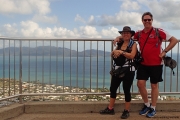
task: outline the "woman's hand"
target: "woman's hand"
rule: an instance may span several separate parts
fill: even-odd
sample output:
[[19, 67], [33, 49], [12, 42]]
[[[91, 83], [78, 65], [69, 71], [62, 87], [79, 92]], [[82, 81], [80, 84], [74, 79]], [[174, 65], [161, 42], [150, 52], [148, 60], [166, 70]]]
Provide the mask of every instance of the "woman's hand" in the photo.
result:
[[111, 54], [112, 56], [112, 57], [116, 58], [122, 54], [122, 51], [120, 50], [113, 50]]

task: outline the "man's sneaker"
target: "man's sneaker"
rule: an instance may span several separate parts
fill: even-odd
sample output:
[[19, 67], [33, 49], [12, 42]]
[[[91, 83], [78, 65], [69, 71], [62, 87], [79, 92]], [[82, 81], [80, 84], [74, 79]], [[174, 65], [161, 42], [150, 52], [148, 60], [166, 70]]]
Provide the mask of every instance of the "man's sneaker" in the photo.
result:
[[100, 111], [100, 114], [105, 114], [114, 115], [115, 113], [113, 108], [111, 109], [108, 108], [108, 107], [105, 109]]
[[156, 111], [152, 108], [150, 108], [150, 110], [146, 115], [146, 117], [150, 118], [155, 116], [156, 115]]
[[150, 107], [147, 107], [145, 104], [144, 106], [140, 112], [138, 113], [141, 115], [145, 115], [150, 111]]
[[122, 116], [121, 114], [121, 119], [126, 119], [130, 116], [129, 111], [125, 110], [124, 109]]

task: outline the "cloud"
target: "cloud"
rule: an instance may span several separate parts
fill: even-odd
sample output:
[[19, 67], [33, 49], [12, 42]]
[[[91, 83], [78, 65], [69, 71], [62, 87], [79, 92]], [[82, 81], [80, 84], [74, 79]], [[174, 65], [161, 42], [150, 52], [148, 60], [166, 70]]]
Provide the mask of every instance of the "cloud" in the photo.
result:
[[13, 13], [20, 14], [32, 14], [34, 11], [34, 13], [43, 14], [43, 15], [49, 13], [50, 11], [50, 7], [49, 9], [50, 4], [48, 0], [0, 0], [0, 13], [5, 14], [15, 14]]
[[[152, 13], [155, 20], [160, 23], [160, 22], [165, 26], [168, 28], [175, 29], [173, 28], [180, 29], [179, 23], [180, 19], [180, 15], [179, 17], [180, 11], [179, 7], [180, 5], [180, 1], [176, 0], [155, 0], [151, 1], [147, 0], [138, 0], [139, 4], [140, 4], [145, 7], [144, 8], [143, 10], [144, 12], [149, 11]], [[178, 26], [175, 27], [174, 25], [178, 25]], [[144, 10], [145, 9], [147, 10]]]
[[3, 33], [3, 36], [9, 36], [10, 33], [12, 37], [14, 37], [18, 35], [19, 33], [18, 29], [16, 28], [16, 24], [11, 24], [13, 25], [9, 24], [5, 24], [4, 26], [3, 24], [2, 30], [1, 28], [0, 32]]
[[[172, 22], [171, 27], [171, 28], [175, 30], [179, 30], [180, 28], [180, 24], [177, 22]], [[179, 21], [180, 21], [180, 20], [179, 19]]]
[[6, 36], [11, 37], [21, 37], [39, 38], [101, 38], [101, 36], [97, 31], [95, 27], [87, 26], [81, 26], [77, 29], [72, 30], [68, 30], [67, 28], [60, 27], [56, 27], [56, 26], [52, 28], [47, 27], [45, 28], [40, 27], [39, 24], [33, 21], [22, 21], [20, 24], [20, 26], [17, 26], [15, 23], [14, 25], [8, 24], [4, 25], [2, 29], [3, 29], [4, 32], [0, 31]]
[[50, 23], [54, 23], [52, 24], [57, 23], [58, 19], [57, 16], [53, 16], [49, 17], [51, 16], [41, 15], [36, 15], [31, 19], [34, 21], [39, 22]]
[[84, 18], [83, 18], [79, 15], [76, 16], [75, 21], [79, 21], [90, 26], [108, 26], [110, 25], [115, 26], [130, 25], [137, 25], [137, 26], [142, 24], [141, 21], [141, 14], [140, 14], [136, 12], [120, 11], [120, 12], [115, 14], [114, 16], [110, 15], [103, 15], [95, 17], [92, 15], [90, 16], [88, 20], [84, 20]]
[[126, 1], [123, 1], [122, 5], [120, 6], [121, 10], [128, 10], [126, 11], [139, 10], [141, 8], [138, 4], [137, 2], [128, 0], [124, 0]]
[[[141, 21], [141, 17], [143, 12], [150, 11], [154, 15], [153, 26], [156, 27], [160, 27], [164, 29], [168, 28], [176, 30], [180, 30], [179, 20], [180, 22], [180, 18], [179, 14], [180, 12], [179, 5], [180, 7], [180, 2], [174, 0], [173, 2], [169, 0], [155, 0], [151, 1], [147, 0], [138, 0], [134, 1], [126, 0], [121, 0], [121, 4], [119, 6], [119, 12], [117, 9], [116, 13], [111, 13], [111, 15], [104, 14], [96, 15], [89, 15], [88, 18], [86, 14], [87, 19], [83, 18], [80, 14], [76, 14], [74, 21], [82, 23], [82, 24], [72, 28], [72, 24], [67, 26], [62, 26], [65, 24], [60, 24], [56, 25], [58, 22], [58, 16], [48, 15], [51, 11], [50, 6], [50, 0], [0, 0], [0, 13], [9, 15], [20, 14], [24, 14], [22, 15], [17, 15], [21, 21], [14, 21], [17, 23], [11, 23], [1, 22], [5, 25], [0, 26], [0, 36], [17, 37], [25, 37], [58, 38], [113, 38], [119, 35], [118, 28], [121, 28], [126, 25], [131, 26], [131, 28], [135, 30], [142, 29], [143, 25]], [[23, 16], [25, 14], [33, 14], [30, 16]], [[44, 25], [42, 22], [48, 23]], [[11, 20], [14, 22], [13, 20], [18, 20], [16, 19]], [[11, 22], [10, 20], [7, 22]], [[63, 19], [63, 17], [60, 18]], [[54, 24], [54, 26], [51, 25]]]
[[40, 29], [38, 24], [32, 21], [22, 21], [21, 24], [21, 30], [22, 36], [29, 37], [33, 37], [37, 35], [38, 32], [40, 36], [40, 33], [41, 29]]
[[58, 28], [56, 27], [52, 29], [54, 34], [54, 37], [59, 38], [79, 38], [80, 37], [79, 33], [78, 33], [75, 31], [68, 30], [67, 28], [60, 27]]
[[120, 7], [122, 9], [117, 13], [116, 13], [113, 15], [104, 15], [106, 14], [96, 16], [96, 17], [92, 15], [90, 16], [88, 20], [86, 20], [83, 18], [78, 14], [75, 19], [77, 21], [79, 21], [85, 24], [92, 26], [107, 26], [111, 25], [113, 26], [130, 25], [139, 25], [143, 24], [141, 22], [141, 14], [137, 12], [132, 11], [135, 10], [139, 10], [141, 8], [138, 4], [138, 2], [133, 1], [133, 2], [129, 0], [130, 1], [126, 0], [120, 0], [121, 4], [122, 3]]
[[[155, 0], [151, 1], [147, 0], [139, 0], [135, 1], [125, 0], [121, 0], [119, 1], [123, 4], [120, 5], [120, 11], [116, 13], [113, 15], [101, 15], [94, 17], [96, 16], [91, 15], [88, 20], [86, 20], [78, 15], [79, 17], [79, 21], [80, 21], [90, 26], [124, 26], [122, 25], [136, 26], [137, 28], [140, 26], [142, 26], [141, 17], [144, 12], [149, 11], [153, 13], [154, 19], [153, 25], [157, 26], [158, 27], [164, 27], [174, 29], [174, 28], [179, 29], [180, 29], [179, 25], [180, 18], [179, 13], [180, 15], [180, 10], [179, 8], [180, 4], [180, 0], [178, 3], [178, 0], [174, 0], [173, 2], [169, 0]], [[172, 24], [167, 24], [167, 23], [171, 23]], [[166, 25], [163, 24], [165, 23]], [[178, 26], [174, 26], [177, 25], [178, 25]]]
[[88, 25], [96, 25], [96, 21], [94, 16], [92, 15], [91, 15], [87, 22]]
[[101, 34], [103, 36], [109, 38], [114, 38], [115, 36], [119, 36], [118, 30], [119, 31], [117, 28], [113, 27], [109, 27], [108, 29], [102, 29]]
[[79, 21], [80, 22], [85, 23], [85, 21], [78, 13], [75, 18], [75, 21]]
[[95, 27], [89, 26], [81, 26], [80, 29], [80, 31], [79, 31], [82, 35], [83, 37], [96, 38], [101, 38], [101, 35], [99, 35]]
[[77, 36], [72, 32], [74, 31], [67, 30], [66, 28], [58, 27], [60, 28], [55, 27], [53, 28], [45, 27], [47, 28], [42, 28], [38, 25], [39, 24], [32, 21], [24, 21], [22, 22], [21, 23], [21, 33], [23, 37], [28, 37], [43, 38], [55, 38], [57, 37], [62, 38], [66, 38], [70, 37], [71, 38], [73, 36]]
[[103, 26], [111, 25], [115, 26], [130, 25], [139, 25], [143, 24], [141, 22], [141, 18], [140, 20], [141, 15], [139, 13], [133, 12], [123, 11], [119, 11], [121, 12], [117, 13], [113, 16], [105, 15], [101, 16], [101, 18], [98, 23], [98, 25], [105, 25]]

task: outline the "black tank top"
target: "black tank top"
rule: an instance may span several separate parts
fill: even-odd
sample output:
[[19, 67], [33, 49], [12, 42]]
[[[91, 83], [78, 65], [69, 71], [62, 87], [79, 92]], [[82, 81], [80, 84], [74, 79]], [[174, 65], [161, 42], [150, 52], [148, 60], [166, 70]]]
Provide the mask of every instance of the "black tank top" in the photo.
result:
[[[113, 58], [114, 61], [117, 66], [123, 66], [127, 60], [126, 57], [123, 55], [118, 56], [117, 58]], [[117, 44], [118, 45], [117, 50], [120, 50], [120, 49], [124, 41], [121, 42]], [[126, 52], [131, 52], [129, 49], [128, 51], [126, 50]], [[127, 49], [127, 48], [126, 48]], [[124, 50], [125, 51], [125, 50]]]

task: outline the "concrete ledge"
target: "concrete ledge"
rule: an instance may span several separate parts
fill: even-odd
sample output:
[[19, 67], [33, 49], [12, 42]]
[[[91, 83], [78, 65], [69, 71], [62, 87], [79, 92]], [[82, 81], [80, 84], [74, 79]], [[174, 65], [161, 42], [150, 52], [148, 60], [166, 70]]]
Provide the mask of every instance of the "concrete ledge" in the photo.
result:
[[[16, 117], [20, 115], [25, 113], [30, 114], [50, 113], [62, 113], [73, 114], [71, 113], [78, 114], [97, 113], [101, 110], [106, 108], [109, 102], [54, 102], [48, 101], [50, 102], [29, 102], [22, 104], [15, 104], [0, 108], [0, 119], [2, 120], [6, 120], [11, 118]], [[180, 112], [180, 101], [158, 101], [156, 110], [162, 113], [172, 112], [170, 114], [177, 112]], [[131, 112], [133, 113], [137, 113], [138, 115], [138, 111], [142, 108], [143, 104], [142, 101], [132, 101], [131, 104]], [[115, 112], [119, 112], [120, 114], [123, 110], [124, 106], [124, 101], [116, 101], [114, 109], [115, 109]]]
[[[100, 111], [101, 110], [106, 108], [109, 102], [28, 102], [30, 103], [25, 103], [25, 113], [94, 113], [92, 112], [96, 113]], [[156, 110], [158, 111], [175, 112], [180, 112], [180, 101], [158, 101]], [[143, 106], [142, 101], [132, 101], [131, 106], [131, 112], [138, 112]], [[116, 101], [115, 107], [114, 108], [116, 112], [122, 112], [124, 107], [124, 101]]]
[[0, 119], [3, 120], [4, 120], [18, 116], [24, 113], [24, 104], [12, 104], [14, 105], [5, 106], [7, 107], [0, 108], [0, 117], [1, 115]]

